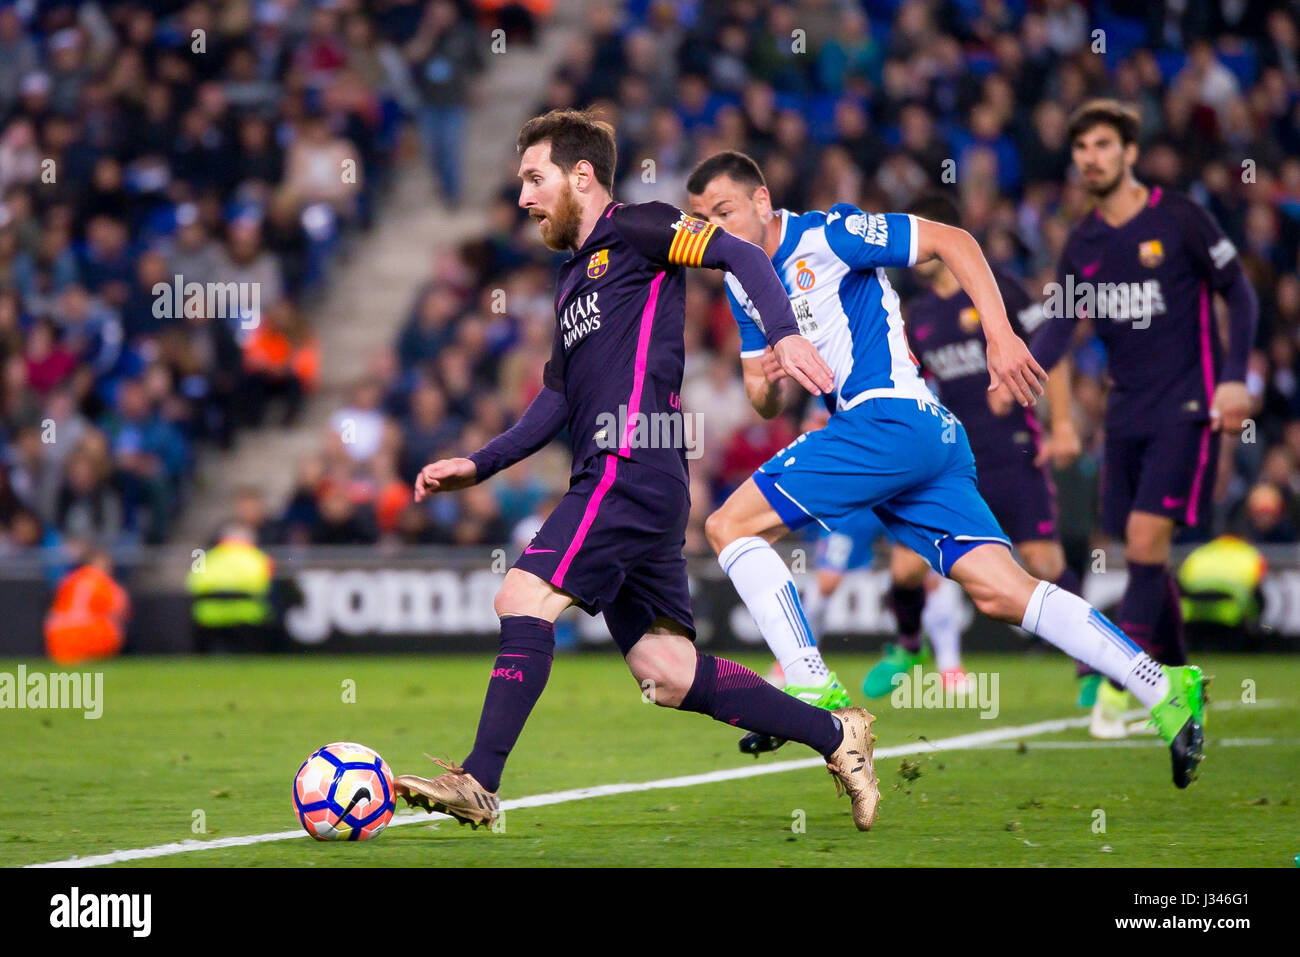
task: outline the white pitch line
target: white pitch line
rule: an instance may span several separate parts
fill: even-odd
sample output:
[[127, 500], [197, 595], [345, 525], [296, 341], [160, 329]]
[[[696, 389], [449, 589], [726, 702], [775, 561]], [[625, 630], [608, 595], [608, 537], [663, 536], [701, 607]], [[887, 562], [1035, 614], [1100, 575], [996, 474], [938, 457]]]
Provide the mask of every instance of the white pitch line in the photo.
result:
[[[647, 791], [688, 787], [803, 769], [825, 767], [821, 757], [798, 760], [760, 764], [650, 781], [610, 784], [530, 796], [501, 802], [502, 811], [546, 806], [600, 797]], [[190, 840], [148, 847], [27, 865], [33, 868], [86, 868], [169, 856], [196, 851], [238, 847], [308, 837], [303, 829], [215, 839], [210, 841]], [[1016, 727], [998, 728], [932, 741], [923, 741], [877, 749], [874, 756], [878, 759], [944, 751], [977, 749], [1004, 741], [1086, 727], [1090, 718], [1084, 717], [1043, 721]], [[445, 815], [411, 811], [394, 815], [388, 827], [440, 819], [451, 819]], [[1131, 720], [1147, 712], [1135, 710], [1124, 715], [1124, 720]]]
[[[1164, 742], [1157, 738], [1144, 739], [1072, 741], [1047, 741], [1026, 745], [1027, 750], [1074, 750], [1128, 748], [1166, 748]], [[1279, 739], [1269, 738], [1228, 738], [1226, 739], [1213, 739], [1211, 743], [1214, 748], [1255, 747], [1281, 745], [1289, 745], [1300, 743], [1300, 738]], [[1000, 742], [985, 746], [982, 750], [1016, 750], [1020, 745], [1009, 742]]]

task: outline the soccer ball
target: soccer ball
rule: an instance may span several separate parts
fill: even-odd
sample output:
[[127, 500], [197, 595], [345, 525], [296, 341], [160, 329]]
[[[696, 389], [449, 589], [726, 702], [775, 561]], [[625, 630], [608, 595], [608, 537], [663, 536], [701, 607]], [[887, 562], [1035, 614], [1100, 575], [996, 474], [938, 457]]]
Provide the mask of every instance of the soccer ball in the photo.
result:
[[321, 747], [306, 759], [296, 774], [293, 789], [294, 810], [300, 822], [309, 835], [320, 841], [365, 840], [377, 837], [387, 826], [394, 812], [395, 804], [392, 773], [385, 761], [372, 749], [356, 743], [338, 742]]

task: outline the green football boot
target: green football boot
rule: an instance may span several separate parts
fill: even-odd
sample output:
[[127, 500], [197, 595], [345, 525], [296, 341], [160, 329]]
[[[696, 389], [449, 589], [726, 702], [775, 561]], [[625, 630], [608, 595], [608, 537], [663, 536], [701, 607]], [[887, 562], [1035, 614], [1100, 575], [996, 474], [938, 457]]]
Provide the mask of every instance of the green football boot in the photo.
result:
[[1180, 789], [1185, 788], [1195, 779], [1199, 764], [1203, 760], [1204, 736], [1203, 731], [1205, 707], [1207, 700], [1205, 689], [1208, 682], [1197, 666], [1161, 666], [1169, 682], [1169, 690], [1165, 697], [1152, 708], [1150, 721], [1170, 748], [1174, 783]]
[[864, 695], [870, 698], [887, 697], [894, 689], [896, 676], [907, 674], [913, 667], [923, 664], [928, 658], [925, 648], [915, 653], [908, 652], [899, 645], [886, 645], [883, 658], [865, 677], [862, 688]]
[[1077, 706], [1082, 708], [1091, 709], [1095, 705], [1099, 686], [1102, 680], [1102, 675], [1095, 673], [1090, 673], [1078, 678], [1078, 693]]
[[[808, 704], [831, 711], [850, 706], [851, 702], [847, 690], [838, 680], [836, 674], [831, 672], [825, 683], [819, 686], [802, 686], [786, 685], [784, 692]], [[742, 753], [757, 756], [762, 753], [776, 750], [785, 744], [787, 740], [764, 734], [749, 732], [739, 741], [739, 748]]]

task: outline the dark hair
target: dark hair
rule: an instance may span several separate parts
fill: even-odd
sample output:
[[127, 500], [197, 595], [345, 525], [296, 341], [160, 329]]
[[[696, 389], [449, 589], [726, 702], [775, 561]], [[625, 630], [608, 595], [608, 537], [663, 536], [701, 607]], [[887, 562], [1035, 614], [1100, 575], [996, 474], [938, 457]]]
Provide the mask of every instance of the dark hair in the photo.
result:
[[923, 195], [912, 203], [907, 212], [913, 215], [935, 222], [960, 228], [962, 227], [962, 218], [956, 203], [947, 195], [935, 192]]
[[1071, 142], [1096, 126], [1104, 124], [1109, 125], [1116, 130], [1124, 146], [1137, 142], [1141, 127], [1140, 116], [1137, 109], [1114, 99], [1094, 99], [1086, 102], [1076, 110], [1069, 120], [1068, 134]]
[[612, 194], [616, 159], [616, 146], [614, 130], [610, 124], [597, 118], [593, 110], [556, 109], [527, 121], [520, 130], [517, 141], [517, 152], [521, 154], [531, 146], [544, 141], [550, 141], [550, 160], [566, 173], [570, 172], [579, 161], [586, 159], [592, 166], [598, 183]]
[[758, 164], [748, 155], [739, 151], [729, 150], [715, 154], [699, 163], [689, 177], [687, 183], [687, 192], [692, 195], [701, 195], [712, 180], [721, 175], [727, 176], [739, 184], [747, 188], [752, 195], [753, 190], [759, 187], [765, 187], [766, 183]]

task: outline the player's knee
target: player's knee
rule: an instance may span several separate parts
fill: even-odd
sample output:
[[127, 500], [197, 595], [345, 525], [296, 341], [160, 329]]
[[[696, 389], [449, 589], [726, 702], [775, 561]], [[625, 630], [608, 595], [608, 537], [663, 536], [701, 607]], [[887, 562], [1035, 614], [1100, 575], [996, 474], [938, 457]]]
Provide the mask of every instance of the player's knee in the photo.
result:
[[512, 568], [506, 574], [494, 599], [494, 611], [499, 618], [509, 615], [524, 615], [539, 616], [541, 603], [544, 596], [537, 587], [540, 580]]
[[634, 673], [645, 699], [658, 706], [668, 708], [678, 708], [688, 693], [694, 680], [694, 663], [678, 660], [676, 656], [656, 655], [641, 663]]
[[977, 610], [988, 617], [997, 620], [1006, 620], [1008, 608], [1008, 604], [1001, 593], [995, 587], [983, 582], [968, 584], [966, 589]]
[[1169, 559], [1173, 528], [1173, 522], [1158, 516], [1150, 516], [1136, 513], [1131, 515], [1126, 527], [1125, 557], [1130, 561], [1151, 564], [1165, 563]]
[[1022, 620], [1029, 598], [1038, 581], [1013, 562], [1008, 562], [1015, 571], [1006, 570], [1001, 574], [996, 573], [969, 577], [961, 582], [975, 606], [981, 613], [990, 618], [1018, 625]]
[[718, 553], [737, 537], [734, 524], [724, 508], [720, 508], [709, 515], [705, 522], [705, 535], [715, 553]]
[[648, 701], [662, 707], [677, 708], [686, 697], [694, 683], [698, 656], [693, 644], [686, 637], [649, 634], [635, 644], [627, 656], [627, 665], [640, 686], [643, 697]]
[[1140, 539], [1131, 539], [1126, 543], [1124, 551], [1125, 558], [1129, 561], [1147, 564], [1161, 564], [1168, 560], [1170, 553], [1169, 545], [1154, 538], [1144, 538]]

